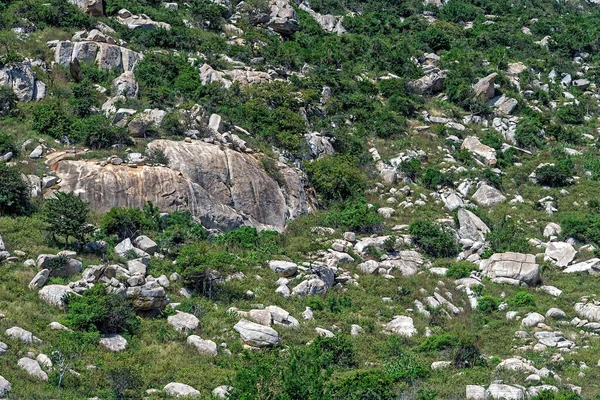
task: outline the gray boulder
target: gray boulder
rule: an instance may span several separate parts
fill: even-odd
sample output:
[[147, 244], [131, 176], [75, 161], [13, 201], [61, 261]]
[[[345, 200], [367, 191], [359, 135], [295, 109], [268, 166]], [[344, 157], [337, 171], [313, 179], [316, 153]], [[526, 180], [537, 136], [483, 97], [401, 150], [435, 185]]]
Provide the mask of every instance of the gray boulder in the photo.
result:
[[49, 276], [52, 277], [68, 277], [77, 274], [82, 271], [83, 266], [82, 262], [73, 258], [67, 256], [68, 258], [65, 263], [58, 268], [52, 268], [53, 261], [59, 257], [58, 255], [44, 254], [40, 254], [37, 259], [37, 265], [39, 270], [46, 269], [50, 269]]
[[40, 271], [39, 271], [29, 284], [29, 288], [32, 290], [36, 290], [42, 288], [47, 281], [49, 276], [50, 272], [48, 269], [44, 269]]
[[195, 347], [198, 351], [200, 355], [214, 356], [218, 355], [217, 347], [216, 343], [210, 340], [205, 340], [196, 335], [192, 335], [187, 338], [187, 343]]
[[530, 254], [509, 252], [505, 253], [495, 253], [488, 259], [482, 260], [480, 264], [480, 269], [484, 275], [497, 282], [517, 284], [523, 283], [527, 285], [532, 286], [540, 282], [540, 270], [539, 266], [535, 261], [535, 256]]
[[157, 243], [150, 239], [149, 237], [142, 235], [143, 236], [139, 236], [133, 241], [133, 245], [137, 248], [151, 255], [152, 255], [158, 251], [158, 247]]
[[295, 275], [298, 269], [297, 264], [290, 262], [284, 261], [272, 260], [268, 262], [269, 268], [275, 272], [282, 277], [289, 277]]
[[414, 327], [413, 318], [406, 316], [395, 316], [390, 322], [385, 325], [385, 328], [390, 331], [399, 335], [404, 336], [410, 337], [416, 335], [418, 330]]
[[257, 347], [266, 347], [280, 344], [279, 334], [272, 328], [242, 319], [234, 326], [234, 330], [238, 332], [241, 338], [246, 344]]
[[19, 100], [23, 102], [35, 101], [43, 99], [46, 93], [46, 86], [42, 81], [38, 80], [36, 74], [32, 68], [31, 62], [27, 61], [23, 61], [23, 62], [5, 66], [0, 69], [0, 85], [10, 88]]
[[172, 397], [178, 398], [195, 397], [200, 396], [200, 392], [192, 387], [186, 384], [181, 383], [171, 382], [164, 387], [163, 390], [167, 396]]
[[458, 234], [461, 239], [468, 239], [477, 242], [484, 242], [486, 236], [490, 231], [489, 227], [477, 216], [470, 211], [461, 208], [458, 212], [458, 217], [459, 227]]
[[65, 304], [64, 299], [69, 295], [76, 295], [74, 291], [68, 286], [62, 285], [47, 285], [40, 289], [38, 293], [38, 297], [47, 304], [51, 305], [60, 309], [64, 309]]
[[496, 399], [513, 400], [521, 400], [525, 398], [525, 394], [523, 389], [521, 388], [504, 384], [492, 383], [486, 391], [486, 398]]
[[128, 98], [138, 98], [139, 87], [135, 79], [135, 77], [132, 71], [126, 71], [112, 81], [114, 91], [114, 95], [118, 96], [122, 95]]
[[126, 295], [132, 302], [133, 308], [138, 311], [147, 311], [164, 308], [169, 302], [166, 295], [165, 289], [155, 281], [150, 281], [141, 286], [131, 287], [127, 288]]
[[115, 352], [125, 351], [127, 344], [127, 340], [120, 335], [116, 334], [109, 334], [101, 337], [99, 341], [100, 344], [110, 351]]
[[233, 387], [226, 385], [222, 385], [217, 387], [212, 391], [212, 396], [216, 398], [222, 399], [226, 399], [229, 395], [229, 394], [233, 389]]
[[27, 372], [30, 376], [38, 380], [48, 381], [48, 375], [42, 369], [37, 361], [26, 357], [24, 357], [18, 360], [17, 365]]
[[569, 265], [575, 258], [577, 252], [572, 245], [566, 242], [550, 242], [546, 248], [545, 255], [554, 260], [558, 267], [565, 267]]
[[482, 184], [473, 195], [473, 199], [478, 205], [487, 206], [493, 206], [501, 203], [507, 200], [506, 198], [500, 191], [493, 187], [486, 184]]
[[497, 161], [496, 156], [496, 150], [480, 142], [476, 136], [470, 136], [463, 140], [461, 147], [463, 149], [467, 149], [483, 162], [487, 167], [494, 167]]
[[323, 280], [316, 278], [304, 281], [292, 289], [292, 295], [297, 296], [320, 295], [324, 295], [327, 291], [327, 284]]
[[0, 376], [0, 396], [5, 396], [12, 390], [10, 382], [7, 380], [2, 376]]
[[495, 91], [494, 84], [495, 80], [498, 75], [497, 73], [493, 73], [481, 79], [475, 84], [474, 89], [475, 97], [481, 98], [483, 101], [487, 101], [494, 97]]
[[185, 333], [189, 330], [194, 330], [198, 328], [199, 324], [199, 319], [195, 316], [191, 314], [179, 311], [176, 311], [176, 314], [168, 317], [167, 322], [180, 332]]
[[14, 340], [18, 340], [26, 344], [30, 344], [35, 342], [39, 342], [41, 341], [37, 338], [30, 332], [22, 328], [16, 326], [6, 330], [5, 333], [6, 336]]
[[579, 316], [590, 321], [596, 322], [600, 322], [600, 306], [592, 303], [575, 303], [574, 309]]

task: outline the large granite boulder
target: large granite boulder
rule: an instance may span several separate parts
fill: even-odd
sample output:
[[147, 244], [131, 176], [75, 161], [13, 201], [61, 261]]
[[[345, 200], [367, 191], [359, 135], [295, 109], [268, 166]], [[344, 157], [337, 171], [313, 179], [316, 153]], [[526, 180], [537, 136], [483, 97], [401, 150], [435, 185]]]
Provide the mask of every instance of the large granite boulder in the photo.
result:
[[150, 18], [145, 14], [135, 15], [126, 9], [122, 9], [117, 12], [116, 20], [120, 23], [127, 26], [130, 29], [140, 29], [144, 30], [161, 28], [167, 30], [169, 30], [171, 27], [168, 23], [155, 21]]
[[504, 253], [495, 253], [488, 259], [482, 260], [480, 264], [480, 269], [484, 275], [496, 282], [501, 283], [518, 284], [524, 284], [532, 286], [540, 282], [540, 266], [535, 262], [535, 255], [510, 252]]
[[102, 336], [99, 341], [100, 344], [108, 350], [113, 352], [117, 352], [124, 351], [127, 345], [127, 340], [120, 335], [116, 334], [108, 334]]
[[134, 75], [132, 71], [126, 71], [112, 81], [112, 85], [114, 90], [114, 95], [118, 96], [122, 95], [128, 98], [138, 98], [139, 87], [137, 83]]
[[494, 167], [497, 161], [496, 156], [496, 150], [480, 142], [476, 136], [470, 136], [465, 138], [461, 146], [462, 149], [467, 149], [483, 162], [487, 167]]
[[218, 352], [216, 343], [210, 340], [205, 340], [196, 335], [190, 335], [187, 339], [187, 343], [195, 347], [200, 355], [213, 356], [213, 357], [218, 355]]
[[600, 305], [592, 303], [575, 303], [574, 309], [580, 317], [594, 322], [600, 322]]
[[25, 102], [41, 100], [45, 97], [46, 91], [46, 85], [40, 80], [38, 80], [36, 74], [33, 70], [30, 61], [23, 61], [23, 62], [11, 65], [8, 65], [0, 68], [0, 85], [5, 86], [11, 89], [19, 100]]
[[289, 0], [272, 0], [269, 2], [270, 10], [270, 19], [267, 24], [267, 26], [276, 32], [282, 35], [290, 35], [301, 29], [298, 22], [296, 13]]
[[46, 303], [60, 309], [64, 309], [66, 297], [70, 295], [76, 295], [74, 291], [68, 286], [62, 285], [47, 285], [42, 288], [38, 293], [39, 298]]
[[155, 281], [150, 281], [143, 285], [127, 288], [126, 294], [127, 298], [131, 300], [134, 310], [139, 311], [148, 311], [160, 309], [167, 305], [169, 301], [166, 295], [165, 289]]
[[477, 216], [472, 212], [465, 209], [459, 209], [458, 216], [459, 227], [458, 234], [461, 239], [468, 239], [477, 242], [484, 242], [487, 235], [490, 231], [489, 227]]
[[115, 45], [101, 42], [89, 41], [72, 42], [70, 41], [59, 41], [54, 48], [54, 61], [58, 64], [67, 67], [76, 59], [81, 62], [94, 62], [102, 69], [115, 70], [120, 72], [129, 71], [133, 71], [137, 65], [143, 58], [143, 54]]
[[200, 396], [200, 392], [189, 385], [175, 382], [171, 382], [164, 387], [163, 390], [167, 396], [179, 398], [194, 397]]
[[497, 189], [493, 187], [486, 184], [482, 184], [473, 195], [473, 199], [478, 205], [487, 206], [493, 206], [501, 203], [505, 201], [506, 197]]
[[8, 394], [11, 390], [12, 389], [11, 386], [10, 382], [3, 377], [4, 376], [0, 376], [0, 396], [4, 396]]
[[566, 242], [550, 242], [546, 248], [545, 255], [555, 261], [556, 265], [559, 267], [565, 267], [569, 265], [575, 258], [577, 252], [571, 244]]
[[407, 316], [395, 316], [390, 322], [385, 325], [385, 328], [390, 331], [399, 335], [409, 337], [413, 336], [417, 334], [417, 330], [414, 326], [413, 319]]
[[474, 88], [474, 92], [476, 97], [482, 99], [483, 101], [487, 101], [494, 97], [495, 91], [494, 83], [496, 78], [498, 75], [497, 73], [493, 73], [481, 79], [475, 84]]
[[434, 95], [439, 93], [444, 90], [444, 84], [446, 77], [446, 73], [432, 73], [425, 75], [419, 79], [407, 81], [407, 85], [408, 89], [411, 93], [419, 95]]
[[69, 2], [73, 4], [78, 6], [84, 12], [89, 15], [93, 17], [103, 17], [103, 4], [102, 0], [69, 0]]
[[256, 347], [266, 347], [280, 344], [279, 334], [272, 328], [243, 319], [234, 326], [234, 330], [238, 332], [245, 344]]
[[24, 357], [19, 359], [17, 365], [27, 372], [30, 376], [38, 380], [48, 381], [48, 375], [44, 372], [39, 364], [36, 360], [30, 358]]
[[176, 311], [176, 314], [168, 317], [167, 322], [180, 332], [184, 333], [190, 330], [194, 330], [198, 328], [199, 324], [199, 319], [195, 316], [191, 314], [179, 311]]
[[91, 207], [101, 212], [106, 211], [116, 206], [142, 208], [147, 201], [152, 201], [161, 211], [168, 212], [186, 209], [199, 218], [205, 227], [229, 230], [245, 225], [282, 231], [287, 220], [312, 211], [316, 203], [314, 193], [307, 185], [307, 180], [301, 171], [277, 162], [279, 173], [277, 180], [267, 173], [259, 160], [251, 155], [217, 145], [199, 141], [188, 143], [182, 141], [156, 140], [148, 144], [150, 151], [162, 151], [170, 161], [168, 167], [140, 166], [134, 169], [124, 165], [112, 165], [102, 166], [93, 161], [78, 161], [64, 160], [51, 165], [61, 180], [61, 190], [76, 193], [91, 203]]

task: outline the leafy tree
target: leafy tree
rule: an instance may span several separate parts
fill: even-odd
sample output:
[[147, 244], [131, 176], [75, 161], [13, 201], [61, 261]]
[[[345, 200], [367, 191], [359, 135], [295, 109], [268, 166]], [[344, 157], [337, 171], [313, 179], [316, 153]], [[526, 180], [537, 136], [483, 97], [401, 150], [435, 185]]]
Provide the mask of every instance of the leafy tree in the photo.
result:
[[21, 215], [27, 213], [30, 209], [30, 190], [28, 186], [23, 180], [18, 171], [14, 168], [6, 166], [4, 163], [0, 163], [0, 216], [13, 215]]
[[55, 197], [46, 200], [41, 213], [42, 220], [47, 224], [47, 229], [51, 234], [54, 239], [56, 235], [65, 237], [65, 248], [67, 248], [69, 237], [74, 237], [80, 241], [84, 241], [85, 235], [91, 233], [93, 227], [87, 224], [89, 212], [89, 204], [73, 193], [55, 192]]
[[325, 217], [325, 223], [330, 226], [360, 233], [375, 233], [379, 232], [383, 229], [382, 218], [376, 211], [374, 207], [370, 207], [364, 198], [363, 199], [351, 200], [335, 205], [329, 213]]
[[423, 220], [417, 220], [409, 223], [409, 232], [412, 236], [414, 244], [419, 247], [427, 254], [434, 257], [451, 257], [458, 254], [459, 249], [454, 236], [447, 228], [437, 223]]
[[535, 174], [536, 180], [538, 184], [553, 187], [558, 187], [568, 185], [570, 182], [572, 175], [573, 162], [569, 159], [558, 161], [555, 165], [545, 165], [536, 169]]
[[356, 165], [357, 161], [354, 157], [339, 155], [324, 157], [313, 161], [305, 166], [308, 175], [314, 188], [324, 201], [328, 202], [343, 201], [354, 197], [360, 194], [364, 190], [366, 178]]
[[121, 207], [114, 207], [103, 216], [100, 225], [102, 229], [106, 234], [111, 235], [116, 234], [121, 241], [127, 238], [133, 239], [141, 234], [142, 230], [146, 227], [148, 223], [144, 214], [141, 210]]
[[36, 105], [32, 112], [33, 120], [33, 129], [39, 133], [49, 135], [56, 139], [61, 139], [70, 135], [71, 131], [71, 120], [64, 110], [61, 104], [56, 101], [50, 100], [46, 100]]
[[539, 120], [532, 118], [522, 118], [517, 124], [515, 134], [515, 140], [519, 146], [529, 149], [541, 149], [545, 144], [543, 133], [543, 126]]
[[73, 364], [77, 362], [82, 356], [88, 346], [95, 346], [99, 338], [98, 332], [79, 332], [61, 331], [56, 339], [52, 343], [51, 359], [57, 368], [58, 378], [57, 388], [60, 389], [62, 385], [63, 379], [66, 373], [72, 370]]

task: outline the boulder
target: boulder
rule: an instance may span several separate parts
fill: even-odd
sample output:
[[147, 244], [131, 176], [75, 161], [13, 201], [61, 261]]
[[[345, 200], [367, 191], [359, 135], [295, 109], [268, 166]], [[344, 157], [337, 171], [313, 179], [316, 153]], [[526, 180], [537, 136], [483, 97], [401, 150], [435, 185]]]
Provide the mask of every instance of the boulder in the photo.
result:
[[284, 261], [272, 260], [268, 262], [270, 270], [275, 272], [282, 277], [290, 277], [296, 274], [298, 267], [296, 263]]
[[600, 322], [600, 306], [592, 303], [577, 303], [574, 305], [574, 309], [579, 316], [590, 321], [596, 322]]
[[189, 330], [194, 330], [198, 328], [199, 324], [199, 319], [195, 316], [191, 314], [179, 311], [176, 311], [176, 314], [168, 317], [167, 321], [179, 332], [185, 333]]
[[446, 77], [446, 73], [432, 73], [425, 75], [419, 79], [413, 80], [408, 81], [407, 86], [409, 91], [414, 94], [421, 95], [434, 95], [439, 93], [444, 90], [444, 84]]
[[533, 312], [532, 313], [528, 313], [525, 318], [521, 321], [521, 327], [525, 328], [529, 328], [537, 326], [540, 323], [545, 322], [545, 317], [539, 313]]
[[152, 255], [158, 251], [158, 247], [157, 243], [152, 240], [149, 237], [141, 235], [134, 239], [133, 244], [135, 247], [151, 255]]
[[115, 246], [115, 253], [123, 258], [127, 258], [131, 255], [134, 255], [138, 257], [145, 257], [149, 256], [149, 254], [141, 250], [134, 247], [130, 239], [126, 238]]
[[494, 97], [495, 90], [494, 85], [495, 80], [498, 75], [497, 73], [493, 73], [481, 79], [475, 84], [474, 89], [475, 97], [479, 98], [484, 101], [488, 102], [487, 101]]
[[74, 291], [68, 286], [62, 285], [47, 285], [40, 289], [38, 293], [39, 298], [46, 303], [62, 310], [65, 306], [64, 299], [69, 295], [76, 295]]
[[593, 275], [600, 273], [600, 258], [593, 258], [588, 260], [574, 264], [569, 266], [562, 271], [565, 273], [575, 273], [586, 272]]
[[210, 340], [202, 340], [199, 336], [195, 335], [190, 335], [187, 339], [187, 343], [195, 347], [198, 351], [200, 355], [214, 356], [218, 355], [217, 347], [216, 343]]
[[493, 148], [483, 144], [479, 140], [476, 136], [470, 136], [465, 138], [461, 146], [462, 149], [467, 149], [472, 153], [478, 158], [482, 160], [486, 167], [494, 167], [497, 161], [496, 156], [496, 150]]
[[118, 77], [113, 80], [112, 83], [114, 94], [117, 96], [122, 95], [128, 98], [138, 98], [139, 87], [135, 79], [135, 77], [132, 71], [126, 71]]
[[10, 88], [19, 100], [23, 102], [35, 101], [43, 99], [46, 93], [46, 86], [42, 81], [38, 80], [36, 74], [32, 68], [31, 62], [27, 61], [8, 65], [0, 68], [0, 85]]
[[324, 156], [333, 154], [335, 151], [333, 147], [332, 142], [330, 138], [321, 134], [317, 132], [313, 132], [305, 135], [306, 140], [308, 145], [308, 151], [311, 157], [315, 158], [319, 158]]
[[118, 22], [126, 26], [131, 29], [142, 29], [140, 30], [156, 29], [160, 28], [168, 30], [172, 27], [167, 23], [154, 21], [144, 14], [134, 15], [129, 11], [125, 9], [122, 9], [118, 11], [116, 19]]
[[550, 242], [546, 248], [545, 255], [554, 260], [558, 267], [565, 267], [569, 265], [575, 258], [577, 252], [570, 243], [563, 242]]
[[486, 206], [493, 206], [501, 203], [507, 200], [506, 198], [500, 191], [493, 187], [486, 184], [482, 184], [472, 196], [473, 200], [479, 205]]
[[272, 328], [242, 319], [234, 326], [234, 330], [238, 332], [245, 343], [256, 347], [264, 347], [276, 345], [280, 344], [279, 334]]
[[99, 343], [107, 349], [113, 352], [117, 352], [124, 351], [127, 345], [127, 340], [120, 335], [116, 334], [109, 334], [101, 336]]
[[485, 389], [483, 386], [475, 385], [467, 385], [466, 388], [466, 400], [485, 400]]
[[200, 392], [192, 387], [186, 384], [181, 383], [171, 382], [164, 387], [163, 390], [166, 395], [170, 397], [181, 398], [191, 397], [195, 397], [200, 396]]
[[468, 239], [474, 242], [485, 242], [486, 235], [490, 232], [489, 228], [480, 218], [470, 211], [465, 209], [459, 209], [458, 214], [459, 229], [458, 234], [461, 239]]
[[80, 62], [95, 62], [101, 69], [114, 70], [120, 72], [129, 71], [133, 71], [143, 58], [143, 54], [113, 44], [90, 41], [70, 42], [72, 41], [59, 41], [54, 48], [55, 53], [54, 60], [56, 63], [65, 67], [69, 67], [73, 60], [77, 59]]
[[288, 0], [272, 0], [269, 2], [270, 10], [270, 18], [266, 25], [278, 33], [285, 36], [293, 34], [301, 28], [297, 20], [296, 12]]
[[0, 375], [0, 396], [6, 396], [11, 390], [11, 386], [10, 382]]
[[414, 326], [413, 319], [407, 316], [395, 316], [390, 322], [385, 325], [386, 329], [392, 332], [400, 335], [409, 337], [413, 336], [417, 334], [417, 330]]
[[65, 264], [58, 268], [52, 265], [53, 261], [59, 257], [59, 255], [42, 254], [37, 257], [37, 265], [39, 270], [45, 269], [49, 269], [49, 277], [68, 277], [77, 274], [81, 271], [83, 266], [82, 262], [73, 258], [68, 258], [65, 263]]
[[484, 275], [493, 280], [501, 279], [509, 279], [519, 283], [523, 283], [532, 286], [540, 282], [540, 270], [539, 266], [535, 261], [535, 255], [510, 252], [506, 253], [495, 253], [488, 259], [482, 260], [480, 264], [480, 269]]
[[128, 261], [127, 264], [127, 268], [129, 272], [130, 276], [141, 275], [139, 276], [144, 277], [146, 275], [147, 269], [147, 263], [145, 259], [143, 258], [139, 258], [141, 259], [136, 259]]
[[226, 399], [230, 395], [229, 394], [233, 389], [233, 387], [226, 385], [222, 385], [217, 387], [212, 391], [212, 396], [216, 398], [222, 399]]
[[550, 222], [552, 223], [548, 223], [544, 229], [543, 233], [544, 237], [547, 237], [556, 236], [562, 232], [562, 228], [558, 224], [554, 223]]
[[546, 313], [546, 317], [558, 320], [561, 320], [566, 318], [566, 313], [560, 309], [558, 308], [550, 308]]
[[316, 204], [315, 192], [308, 187], [305, 175], [299, 170], [278, 162], [274, 163], [279, 174], [277, 180], [265, 170], [259, 158], [224, 146], [198, 141], [187, 143], [183, 141], [155, 140], [147, 145], [150, 152], [162, 151], [169, 160], [169, 166], [140, 166], [133, 168], [123, 165], [107, 165], [103, 167], [94, 161], [76, 160], [61, 160], [50, 166], [61, 180], [61, 191], [81, 193], [82, 198], [90, 202], [90, 206], [99, 212], [105, 212], [114, 207], [142, 208], [147, 201], [151, 201], [163, 212], [173, 212], [177, 210], [189, 210], [206, 228], [228, 230], [247, 225], [262, 229], [283, 231], [287, 220], [314, 211]]
[[26, 357], [22, 357], [24, 358], [19, 359], [17, 365], [27, 372], [30, 376], [38, 380], [48, 381], [48, 375], [42, 369], [37, 361]]
[[488, 388], [486, 391], [486, 398], [496, 399], [513, 400], [521, 400], [525, 398], [524, 390], [522, 388], [511, 386], [505, 384], [493, 383]]
[[539, 371], [534, 367], [532, 362], [523, 358], [519, 357], [514, 357], [501, 361], [496, 367], [496, 371], [500, 371], [502, 370], [509, 371], [524, 372], [536, 374]]
[[22, 328], [16, 326], [6, 330], [5, 333], [6, 336], [12, 339], [21, 341], [22, 343], [29, 344], [40, 341], [32, 333]]
[[50, 272], [48, 269], [44, 269], [40, 271], [39, 271], [29, 284], [29, 289], [34, 290], [36, 290], [42, 288], [47, 281], [49, 276]]
[[155, 281], [150, 281], [141, 286], [131, 287], [127, 288], [126, 295], [132, 302], [133, 308], [138, 311], [148, 311], [160, 309], [167, 305], [169, 301], [166, 295], [165, 289]]
[[73, 4], [78, 6], [82, 11], [89, 15], [93, 17], [103, 17], [103, 0], [69, 0], [69, 2]]
[[298, 285], [292, 289], [292, 295], [297, 296], [320, 295], [324, 295], [327, 291], [327, 284], [323, 280], [316, 278], [313, 279], [305, 280]]

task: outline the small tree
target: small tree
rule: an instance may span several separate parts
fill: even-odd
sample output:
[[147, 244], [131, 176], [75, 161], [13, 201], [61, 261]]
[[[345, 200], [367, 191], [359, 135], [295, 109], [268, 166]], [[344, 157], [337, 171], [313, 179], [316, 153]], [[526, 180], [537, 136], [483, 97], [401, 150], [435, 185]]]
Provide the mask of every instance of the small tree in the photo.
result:
[[7, 166], [3, 162], [0, 166], [0, 216], [9, 215], [17, 215], [26, 213], [30, 207], [30, 194], [28, 185], [24, 182], [19, 173], [16, 169]]
[[68, 245], [68, 238], [72, 236], [83, 242], [86, 234], [90, 233], [92, 228], [87, 223], [89, 211], [89, 204], [76, 195], [71, 193], [56, 192], [54, 198], [49, 198], [45, 203], [41, 214], [42, 220], [48, 224], [47, 230], [52, 234], [53, 240], [56, 235], [65, 237], [65, 249]]

